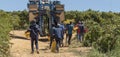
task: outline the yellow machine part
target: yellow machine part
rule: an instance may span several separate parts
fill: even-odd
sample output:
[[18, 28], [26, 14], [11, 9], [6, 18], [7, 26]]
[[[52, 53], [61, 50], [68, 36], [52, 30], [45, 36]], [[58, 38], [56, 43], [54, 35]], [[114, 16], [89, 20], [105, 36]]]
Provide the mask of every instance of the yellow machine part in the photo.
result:
[[25, 32], [25, 36], [26, 38], [30, 38], [30, 32]]
[[73, 30], [77, 30], [78, 28], [79, 27], [74, 27]]
[[51, 50], [51, 52], [55, 52], [56, 50], [56, 42], [57, 41], [53, 40]]

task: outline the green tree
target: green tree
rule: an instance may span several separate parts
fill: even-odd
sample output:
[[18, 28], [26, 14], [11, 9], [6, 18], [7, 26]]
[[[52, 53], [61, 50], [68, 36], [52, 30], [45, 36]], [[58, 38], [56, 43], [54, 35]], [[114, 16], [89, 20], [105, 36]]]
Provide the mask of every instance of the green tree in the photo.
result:
[[10, 55], [9, 51], [10, 53], [9, 47], [10, 49], [10, 41], [9, 43], [10, 38], [9, 33], [13, 28], [13, 27], [17, 26], [18, 22], [17, 18], [18, 20], [18, 16], [14, 16], [14, 17], [9, 13], [2, 10], [0, 10], [0, 57], [8, 57]]

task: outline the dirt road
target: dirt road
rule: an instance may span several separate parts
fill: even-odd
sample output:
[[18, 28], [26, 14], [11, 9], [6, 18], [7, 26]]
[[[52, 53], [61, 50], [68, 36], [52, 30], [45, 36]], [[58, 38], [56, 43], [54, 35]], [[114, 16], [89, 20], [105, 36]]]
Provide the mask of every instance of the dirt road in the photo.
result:
[[26, 31], [11, 31], [10, 33], [13, 35], [11, 41], [10, 41], [12, 44], [10, 51], [11, 52], [11, 56], [14, 57], [82, 57], [87, 55], [85, 53], [89, 51], [91, 48], [87, 47], [89, 48], [85, 47], [76, 48], [64, 47], [60, 48], [60, 53], [55, 53], [51, 52], [51, 50], [49, 48], [49, 40], [48, 42], [46, 38], [40, 38], [39, 43], [39, 50], [40, 54], [38, 54], [35, 52], [34, 54], [30, 54], [31, 50], [30, 43], [30, 39], [25, 37], [24, 32]]

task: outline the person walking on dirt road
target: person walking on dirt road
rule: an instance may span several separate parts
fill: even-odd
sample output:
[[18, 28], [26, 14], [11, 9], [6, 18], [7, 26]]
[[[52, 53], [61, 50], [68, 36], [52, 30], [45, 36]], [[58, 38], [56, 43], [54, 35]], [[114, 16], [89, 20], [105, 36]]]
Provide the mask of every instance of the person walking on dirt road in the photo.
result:
[[60, 41], [62, 38], [62, 27], [61, 29], [57, 23], [55, 26], [53, 35], [55, 36], [56, 44], [56, 50], [58, 54], [59, 51]]
[[31, 43], [31, 47], [32, 51], [31, 54], [35, 53], [34, 52], [34, 42], [35, 44], [37, 53], [39, 54], [38, 47], [38, 39], [39, 27], [36, 23], [36, 20], [34, 20], [30, 22], [30, 26], [28, 30], [30, 33]]
[[67, 29], [68, 31], [68, 38], [67, 36], [66, 41], [68, 41], [68, 45], [72, 44], [71, 43], [71, 39], [72, 37], [73, 25], [71, 21], [70, 24], [69, 24]]
[[78, 41], [82, 42], [84, 37], [84, 29], [85, 31], [83, 21], [80, 22], [79, 20], [78, 27], [78, 34], [77, 32], [78, 36], [77, 34], [78, 38]]
[[63, 22], [59, 24], [59, 27], [62, 28], [62, 39], [60, 41], [60, 47], [63, 47], [64, 46], [63, 42], [64, 38], [64, 34], [65, 28]]

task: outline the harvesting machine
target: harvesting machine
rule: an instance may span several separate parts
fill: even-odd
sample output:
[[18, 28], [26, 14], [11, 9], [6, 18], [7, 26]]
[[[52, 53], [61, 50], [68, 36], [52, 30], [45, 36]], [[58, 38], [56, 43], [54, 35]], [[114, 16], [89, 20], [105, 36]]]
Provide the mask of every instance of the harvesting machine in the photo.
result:
[[37, 18], [37, 22], [36, 22], [39, 26], [40, 31], [40, 35], [43, 36], [51, 35], [52, 34], [51, 32], [52, 30], [51, 31], [52, 27], [52, 24], [56, 23], [54, 22], [59, 22], [59, 23], [63, 21], [64, 19], [64, 7], [63, 3], [62, 5], [60, 1], [56, 0], [53, 1], [49, 0], [51, 1], [47, 0], [29, 0], [28, 6], [29, 12], [29, 21], [32, 21], [36, 16]]

